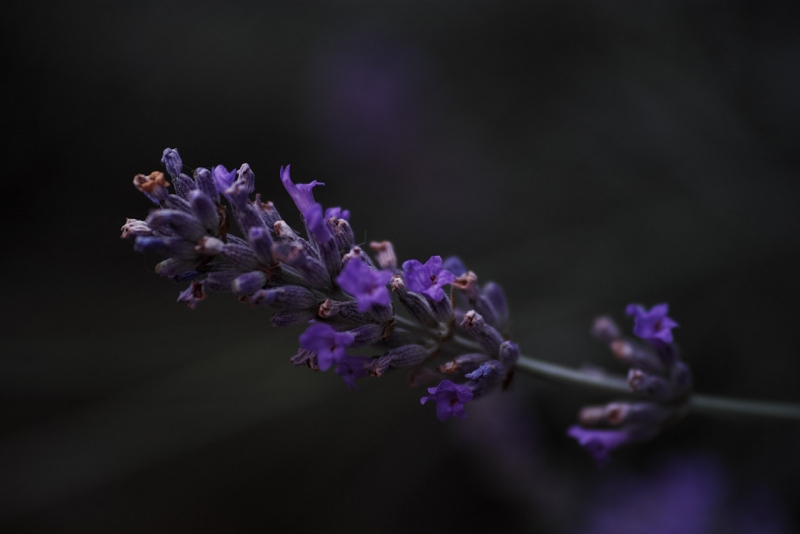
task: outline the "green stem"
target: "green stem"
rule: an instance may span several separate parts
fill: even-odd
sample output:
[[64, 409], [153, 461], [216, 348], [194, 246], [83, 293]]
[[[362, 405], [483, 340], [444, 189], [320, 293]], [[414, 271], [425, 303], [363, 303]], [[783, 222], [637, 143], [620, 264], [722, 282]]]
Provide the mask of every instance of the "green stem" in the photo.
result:
[[[689, 400], [689, 409], [696, 413], [714, 416], [745, 416], [800, 421], [800, 405], [796, 404], [759, 401], [742, 400], [694, 393]], [[539, 378], [563, 384], [587, 387], [619, 394], [632, 395], [631, 389], [622, 377], [600, 373], [573, 369], [524, 356], [521, 356], [517, 364], [517, 368]]]

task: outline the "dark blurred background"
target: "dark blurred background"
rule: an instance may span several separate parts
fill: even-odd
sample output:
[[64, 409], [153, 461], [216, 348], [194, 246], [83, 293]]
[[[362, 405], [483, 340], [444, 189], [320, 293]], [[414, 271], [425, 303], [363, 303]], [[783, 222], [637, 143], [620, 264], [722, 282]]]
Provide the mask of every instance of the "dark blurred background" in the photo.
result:
[[618, 450], [603, 470], [564, 433], [582, 405], [611, 399], [518, 376], [513, 391], [468, 406], [468, 420], [440, 423], [400, 373], [348, 391], [337, 377], [289, 365], [300, 331], [270, 328], [267, 313], [215, 294], [193, 311], [174, 302], [181, 288], [153, 273], [158, 258], [135, 254], [118, 232], [126, 217], [144, 218], [151, 205], [130, 183], [136, 173], [159, 170], [162, 149], [177, 146], [188, 167], [251, 164], [258, 189], [291, 223], [299, 220], [279, 180], [278, 167], [291, 162], [294, 181], [324, 180], [320, 202], [349, 208], [360, 241], [391, 239], [401, 259], [457, 254], [482, 278], [503, 284], [512, 306], [514, 337], [529, 355], [574, 366], [588, 364], [624, 371], [587, 332], [594, 315], [609, 312], [622, 321], [625, 304], [669, 302], [698, 390], [713, 394], [800, 402], [800, 342], [800, 181], [800, 15], [791, 2], [610, 1], [245, 3], [75, 2], [9, 3], [2, 10], [1, 120], [6, 133], [2, 203], [2, 345], [0, 361], [0, 520], [3, 532], [688, 532], [794, 533], [800, 523], [800, 425], [693, 417], [651, 443]]

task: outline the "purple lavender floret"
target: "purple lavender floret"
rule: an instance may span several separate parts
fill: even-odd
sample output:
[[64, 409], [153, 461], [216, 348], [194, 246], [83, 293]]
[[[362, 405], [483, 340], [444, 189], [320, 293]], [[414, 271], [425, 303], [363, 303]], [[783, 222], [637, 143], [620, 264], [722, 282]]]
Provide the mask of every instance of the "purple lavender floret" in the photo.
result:
[[446, 285], [450, 284], [455, 281], [456, 277], [453, 273], [443, 268], [442, 258], [439, 256], [432, 256], [424, 265], [416, 260], [408, 260], [402, 264], [405, 280], [409, 290], [426, 295], [432, 300], [438, 302], [445, 298], [445, 294], [442, 288]]
[[229, 189], [236, 179], [237, 175], [237, 170], [235, 169], [228, 171], [226, 167], [222, 165], [218, 165], [212, 168], [212, 175], [217, 191], [223, 194]]
[[319, 185], [324, 186], [325, 184], [315, 180], [307, 184], [295, 184], [290, 177], [290, 164], [285, 167], [281, 167], [280, 172], [280, 178], [286, 190], [295, 203], [296, 206], [300, 213], [305, 213], [315, 202], [313, 194], [313, 188]]
[[[345, 209], [344, 211], [341, 207], [333, 207], [325, 209], [325, 220], [334, 219], [341, 219], [349, 221], [350, 217], [350, 211]], [[325, 185], [323, 184], [317, 184], [320, 185]]]
[[669, 309], [667, 302], [653, 306], [649, 311], [642, 306], [635, 304], [628, 305], [626, 309], [626, 314], [634, 317], [634, 334], [642, 339], [650, 341], [659, 340], [665, 343], [673, 343], [673, 338], [672, 329], [679, 326], [674, 320], [667, 316]]
[[318, 243], [326, 242], [332, 240], [333, 236], [330, 227], [327, 222], [327, 217], [323, 217], [322, 207], [319, 203], [315, 203], [308, 208], [303, 214], [305, 219], [306, 225], [311, 234]]
[[354, 382], [359, 378], [366, 376], [368, 374], [365, 368], [365, 364], [369, 361], [370, 358], [358, 356], [351, 356], [347, 355], [337, 365], [335, 372], [342, 377], [347, 387], [356, 391], [359, 389]]
[[332, 365], [341, 363], [346, 357], [346, 349], [352, 345], [354, 340], [353, 334], [346, 332], [337, 332], [331, 325], [324, 323], [314, 323], [306, 329], [306, 331], [299, 337], [301, 347], [306, 350], [317, 352], [317, 364], [322, 371], [329, 369]]
[[372, 269], [359, 259], [354, 259], [347, 262], [336, 280], [340, 287], [346, 292], [356, 298], [359, 311], [364, 312], [369, 311], [372, 306], [376, 305], [385, 307], [391, 305], [391, 298], [386, 286], [393, 276], [389, 271]]
[[624, 444], [632, 440], [627, 431], [617, 429], [613, 430], [606, 430], [588, 429], [575, 425], [569, 428], [567, 434], [577, 440], [580, 445], [586, 449], [592, 454], [599, 465], [605, 464], [610, 460], [609, 455], [611, 451]]
[[441, 422], [453, 417], [462, 419], [466, 419], [466, 413], [463, 406], [472, 399], [473, 395], [471, 388], [469, 386], [456, 384], [449, 380], [443, 380], [435, 387], [428, 389], [429, 396], [422, 397], [420, 401], [424, 406], [430, 399], [437, 403], [437, 416]]

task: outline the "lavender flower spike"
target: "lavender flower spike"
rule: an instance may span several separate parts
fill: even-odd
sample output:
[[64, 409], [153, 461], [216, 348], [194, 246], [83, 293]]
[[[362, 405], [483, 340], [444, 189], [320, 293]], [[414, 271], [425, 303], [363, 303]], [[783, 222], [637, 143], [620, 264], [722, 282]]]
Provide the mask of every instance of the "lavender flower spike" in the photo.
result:
[[443, 380], [439, 385], [433, 388], [428, 388], [429, 396], [422, 397], [420, 401], [424, 406], [430, 399], [437, 403], [437, 416], [440, 421], [445, 421], [451, 417], [466, 418], [466, 414], [464, 410], [464, 405], [472, 399], [473, 394], [469, 386], [456, 384], [449, 380]]
[[443, 262], [441, 256], [432, 256], [424, 265], [416, 260], [408, 260], [402, 264], [405, 278], [409, 290], [426, 295], [434, 301], [441, 301], [445, 296], [442, 287], [455, 281], [455, 275], [449, 271], [442, 269]]
[[331, 325], [323, 323], [313, 323], [300, 337], [300, 344], [303, 349], [317, 353], [317, 361], [319, 368], [323, 371], [329, 369], [332, 365], [341, 363], [346, 357], [346, 349], [352, 345], [354, 340], [353, 334], [346, 332], [336, 332]]
[[293, 183], [290, 177], [290, 164], [285, 167], [281, 167], [280, 174], [281, 180], [285, 188], [295, 203], [301, 214], [304, 214], [309, 208], [315, 204], [314, 196], [312, 191], [314, 187], [320, 185], [324, 186], [325, 184], [315, 180], [307, 184], [297, 184]]
[[372, 269], [359, 259], [354, 259], [347, 262], [336, 280], [344, 291], [356, 298], [359, 312], [367, 312], [374, 304], [385, 308], [391, 304], [391, 298], [385, 285], [391, 280], [393, 274], [387, 271]]
[[648, 341], [657, 340], [667, 343], [672, 343], [673, 339], [672, 329], [679, 326], [674, 320], [667, 316], [668, 310], [668, 304], [664, 303], [653, 306], [648, 312], [644, 307], [634, 304], [627, 305], [626, 314], [634, 317], [634, 334], [639, 337]]

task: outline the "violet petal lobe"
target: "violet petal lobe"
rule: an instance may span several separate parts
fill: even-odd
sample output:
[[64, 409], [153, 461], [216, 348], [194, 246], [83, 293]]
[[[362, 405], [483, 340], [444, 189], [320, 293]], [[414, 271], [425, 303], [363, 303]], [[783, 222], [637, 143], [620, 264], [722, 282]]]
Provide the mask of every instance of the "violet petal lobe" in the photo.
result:
[[300, 212], [305, 213], [307, 209], [315, 203], [313, 192], [314, 187], [320, 185], [324, 186], [325, 184], [315, 180], [307, 184], [295, 184], [290, 177], [290, 164], [285, 167], [281, 167], [280, 172], [281, 181]]

